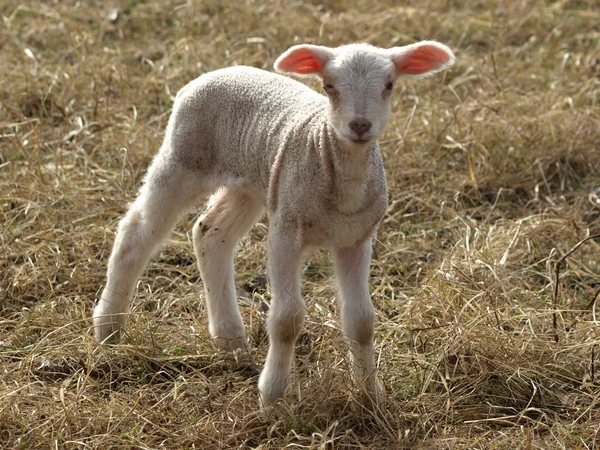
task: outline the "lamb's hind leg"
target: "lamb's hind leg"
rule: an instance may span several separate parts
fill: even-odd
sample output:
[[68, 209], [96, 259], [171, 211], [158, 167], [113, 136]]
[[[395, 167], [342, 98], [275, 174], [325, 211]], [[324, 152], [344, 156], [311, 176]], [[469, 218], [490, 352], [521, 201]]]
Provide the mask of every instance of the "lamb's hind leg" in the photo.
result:
[[137, 198], [130, 207], [126, 215], [120, 222], [117, 235], [108, 265], [107, 282], [98, 304], [94, 309], [93, 322], [95, 336], [101, 342], [118, 340], [122, 329], [126, 323], [136, 283], [147, 264], [153, 252], [169, 234], [182, 214], [203, 194], [201, 184], [196, 175], [166, 160], [159, 154], [150, 167], [144, 183]]
[[233, 262], [235, 249], [239, 239], [244, 236], [262, 215], [264, 211], [263, 205], [252, 195], [239, 189], [227, 188], [216, 193], [211, 199], [206, 213], [198, 221], [193, 229], [194, 247], [204, 285], [209, 322], [209, 331], [218, 347], [231, 350], [245, 347], [245, 330], [236, 299]]

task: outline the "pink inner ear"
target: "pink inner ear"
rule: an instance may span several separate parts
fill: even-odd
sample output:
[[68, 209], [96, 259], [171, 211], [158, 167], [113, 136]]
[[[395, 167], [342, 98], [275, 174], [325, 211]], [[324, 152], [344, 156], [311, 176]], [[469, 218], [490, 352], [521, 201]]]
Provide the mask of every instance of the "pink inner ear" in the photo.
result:
[[321, 73], [323, 69], [323, 64], [309, 49], [300, 49], [293, 52], [279, 63], [279, 67], [285, 71], [301, 74]]
[[405, 74], [414, 75], [423, 74], [439, 68], [441, 66], [449, 62], [450, 56], [444, 51], [434, 46], [422, 46], [413, 51], [396, 63], [396, 70], [398, 74]]

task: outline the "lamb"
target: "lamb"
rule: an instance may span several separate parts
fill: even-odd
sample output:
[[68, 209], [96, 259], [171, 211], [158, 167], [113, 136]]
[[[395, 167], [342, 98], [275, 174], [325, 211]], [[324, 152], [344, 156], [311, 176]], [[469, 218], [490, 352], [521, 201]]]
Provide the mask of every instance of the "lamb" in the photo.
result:
[[117, 340], [126, 323], [136, 283], [157, 246], [166, 239], [184, 212], [211, 194], [208, 206], [193, 228], [193, 242], [204, 287], [210, 334], [218, 348], [234, 350], [246, 348], [245, 328], [236, 302], [233, 260], [236, 244], [268, 210], [270, 216], [268, 236], [268, 274], [273, 297], [266, 325], [271, 345], [258, 384], [260, 406], [270, 406], [283, 396], [290, 379], [295, 341], [302, 328], [306, 313], [300, 291], [301, 265], [307, 250], [316, 247], [331, 248], [339, 290], [343, 331], [349, 342], [355, 378], [368, 397], [377, 400], [383, 391], [377, 377], [374, 353], [374, 311], [369, 292], [369, 271], [372, 239], [387, 208], [388, 194], [382, 158], [377, 142], [391, 115], [390, 99], [394, 84], [399, 79], [421, 77], [443, 70], [454, 63], [454, 55], [448, 47], [432, 40], [385, 50], [361, 43], [334, 48], [312, 45], [294, 45], [275, 61], [275, 71], [302, 76], [317, 76], [322, 80], [326, 97], [288, 77], [253, 68], [238, 66], [207, 73], [186, 85], [177, 94], [161, 148], [151, 164], [138, 195], [121, 221], [108, 265], [107, 282], [93, 315], [94, 334], [101, 343]]

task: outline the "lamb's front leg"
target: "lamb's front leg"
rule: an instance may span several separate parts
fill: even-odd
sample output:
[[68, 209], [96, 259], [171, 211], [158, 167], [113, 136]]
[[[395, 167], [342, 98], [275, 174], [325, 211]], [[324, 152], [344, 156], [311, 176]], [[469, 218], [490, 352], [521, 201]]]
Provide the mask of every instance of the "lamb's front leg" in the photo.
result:
[[339, 294], [342, 307], [342, 321], [344, 333], [349, 340], [355, 378], [373, 400], [378, 401], [382, 392], [382, 388], [377, 378], [374, 351], [374, 321], [375, 315], [369, 292], [369, 270], [372, 252], [371, 239], [348, 247], [335, 249], [333, 253], [335, 269], [339, 286]]
[[272, 297], [267, 326], [270, 344], [266, 361], [260, 377], [258, 385], [261, 407], [271, 406], [283, 396], [290, 379], [295, 341], [303, 326], [306, 313], [305, 306], [300, 294], [300, 276], [301, 250], [294, 242], [296, 236], [290, 236], [278, 229], [275, 218], [271, 224], [268, 241], [268, 271], [271, 287]]

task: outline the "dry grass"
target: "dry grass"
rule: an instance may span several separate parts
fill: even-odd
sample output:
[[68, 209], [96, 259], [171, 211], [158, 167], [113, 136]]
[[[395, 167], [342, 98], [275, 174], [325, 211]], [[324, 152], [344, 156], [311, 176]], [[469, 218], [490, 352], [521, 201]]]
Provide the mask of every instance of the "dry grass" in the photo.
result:
[[[0, 6], [0, 378], [0, 447], [11, 448], [440, 448], [600, 448], [600, 323], [594, 297], [600, 281], [599, 240], [586, 241], [561, 267], [558, 297], [553, 301], [555, 262], [580, 240], [600, 231], [600, 200], [591, 193], [600, 186], [600, 10], [596, 0], [464, 1], [452, 0], [396, 1], [235, 1], [21, 2], [6, 0]], [[457, 64], [447, 74], [400, 87], [395, 97], [395, 113], [382, 144], [391, 193], [390, 207], [381, 227], [372, 270], [372, 292], [377, 311], [377, 349], [388, 402], [377, 412], [363, 410], [348, 374], [347, 350], [338, 326], [328, 253], [317, 252], [306, 265], [304, 291], [310, 312], [306, 333], [298, 344], [293, 388], [284, 405], [269, 416], [257, 414], [256, 369], [264, 360], [267, 347], [260, 304], [270, 301], [263, 282], [265, 225], [258, 225], [241, 245], [237, 261], [243, 315], [248, 326], [250, 350], [245, 362], [217, 351], [209, 339], [198, 274], [190, 241], [191, 214], [178, 228], [170, 244], [156, 257], [140, 282], [128, 334], [121, 345], [99, 346], [89, 334], [91, 308], [104, 281], [105, 267], [117, 225], [159, 143], [176, 90], [203, 72], [237, 63], [269, 68], [278, 54], [298, 41], [333, 45], [363, 40], [385, 47], [427, 38], [443, 41], [457, 51]]]

